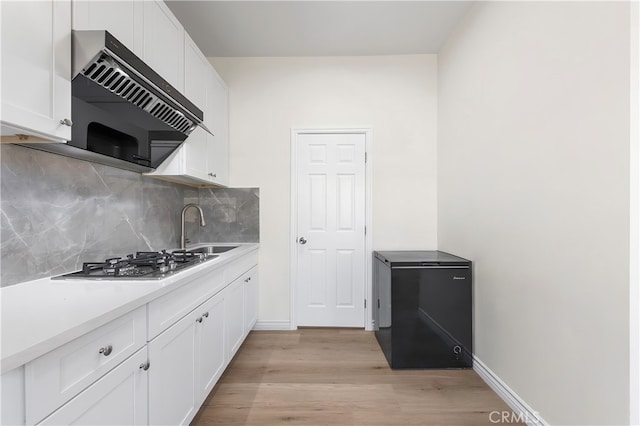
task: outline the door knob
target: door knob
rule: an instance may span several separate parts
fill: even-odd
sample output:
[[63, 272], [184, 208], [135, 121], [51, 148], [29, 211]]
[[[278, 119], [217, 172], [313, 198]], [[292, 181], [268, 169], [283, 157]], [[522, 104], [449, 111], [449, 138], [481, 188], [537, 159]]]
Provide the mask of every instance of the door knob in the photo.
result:
[[303, 245], [307, 243], [307, 241], [304, 237], [300, 237], [299, 239], [299, 243]]

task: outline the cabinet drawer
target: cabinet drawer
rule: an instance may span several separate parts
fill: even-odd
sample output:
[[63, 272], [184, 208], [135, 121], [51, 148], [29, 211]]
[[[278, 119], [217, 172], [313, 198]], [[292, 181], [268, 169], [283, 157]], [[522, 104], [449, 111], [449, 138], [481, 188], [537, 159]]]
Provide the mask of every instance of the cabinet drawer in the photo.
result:
[[217, 270], [203, 277], [200, 277], [190, 283], [163, 296], [149, 303], [148, 307], [149, 323], [149, 341], [185, 316], [208, 298], [224, 287], [224, 274], [223, 270]]
[[146, 307], [143, 306], [56, 349], [25, 365], [26, 416], [27, 424], [33, 424], [38, 422], [141, 348], [146, 344]]
[[125, 361], [71, 400], [44, 420], [40, 425], [119, 425], [128, 426], [147, 425], [147, 401], [148, 387], [147, 372], [142, 367], [148, 360], [146, 347], [137, 352]]
[[225, 274], [225, 282], [230, 283], [253, 267], [258, 264], [258, 252], [254, 251], [233, 262], [226, 267]]

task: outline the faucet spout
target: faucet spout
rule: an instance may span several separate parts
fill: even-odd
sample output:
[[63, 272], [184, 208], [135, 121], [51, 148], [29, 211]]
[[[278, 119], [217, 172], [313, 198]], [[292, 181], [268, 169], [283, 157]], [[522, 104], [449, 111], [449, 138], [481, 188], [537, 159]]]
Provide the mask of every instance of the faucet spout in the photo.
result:
[[190, 207], [196, 208], [199, 214], [200, 222], [200, 226], [204, 227], [206, 224], [204, 217], [204, 214], [200, 206], [196, 204], [191, 203], [184, 206], [181, 213], [181, 233], [180, 246], [183, 251], [186, 246], [187, 239], [185, 233], [185, 218], [186, 212]]

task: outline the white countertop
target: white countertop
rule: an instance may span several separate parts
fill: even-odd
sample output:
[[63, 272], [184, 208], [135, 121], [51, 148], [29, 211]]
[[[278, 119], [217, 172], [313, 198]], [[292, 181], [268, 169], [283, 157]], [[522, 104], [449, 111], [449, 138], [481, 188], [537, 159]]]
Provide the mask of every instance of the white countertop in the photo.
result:
[[[221, 254], [216, 258], [158, 280], [131, 281], [85, 280], [78, 279], [68, 280], [53, 280], [46, 278], [18, 284], [0, 289], [1, 323], [0, 374], [22, 365], [165, 294], [178, 288], [197, 277], [210, 272], [258, 248], [259, 244], [218, 244], [214, 245], [238, 245], [238, 248]], [[188, 248], [197, 248], [211, 243], [201, 243]]]

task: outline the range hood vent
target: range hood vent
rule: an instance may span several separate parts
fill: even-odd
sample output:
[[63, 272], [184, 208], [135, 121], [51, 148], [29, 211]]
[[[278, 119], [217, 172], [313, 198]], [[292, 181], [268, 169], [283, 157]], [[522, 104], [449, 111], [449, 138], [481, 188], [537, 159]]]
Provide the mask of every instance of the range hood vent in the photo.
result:
[[82, 70], [82, 74], [90, 80], [103, 87], [119, 97], [137, 106], [176, 130], [188, 135], [194, 127], [194, 121], [189, 119], [182, 113], [155, 95], [129, 76], [115, 60], [105, 54], [101, 54]]
[[204, 113], [141, 59], [105, 30], [77, 31], [72, 33], [72, 123], [71, 140], [66, 143], [54, 143], [22, 144], [29, 147], [137, 172], [150, 172], [168, 158], [197, 127], [211, 133], [203, 124]]

